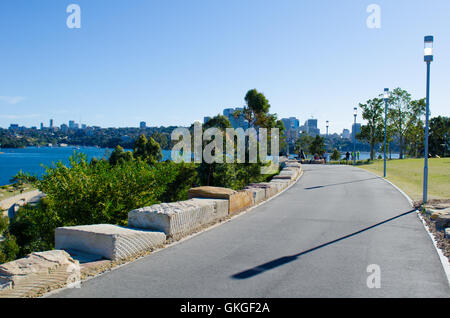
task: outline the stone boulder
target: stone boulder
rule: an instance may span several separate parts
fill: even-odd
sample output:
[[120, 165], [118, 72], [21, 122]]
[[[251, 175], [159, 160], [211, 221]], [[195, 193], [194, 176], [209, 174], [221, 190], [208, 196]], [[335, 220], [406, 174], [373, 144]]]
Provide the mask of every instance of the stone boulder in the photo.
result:
[[132, 229], [108, 224], [100, 224], [96, 225], [90, 225], [67, 227], [60, 227], [55, 230], [55, 248], [72, 250], [100, 256], [113, 261], [124, 260], [130, 259], [162, 246], [166, 242], [166, 237], [164, 233], [151, 231]]
[[188, 235], [208, 224], [214, 223], [228, 216], [229, 206], [228, 200], [218, 199], [194, 198], [186, 201], [181, 201], [170, 203], [155, 204], [151, 206], [138, 209], [129, 212], [128, 217], [128, 225], [135, 228], [150, 229], [164, 232], [168, 237], [179, 238]]
[[249, 207], [253, 205], [253, 201], [252, 194], [248, 192], [244, 191], [236, 191], [231, 189], [218, 187], [213, 187], [205, 186], [203, 187], [191, 188], [188, 192], [190, 198], [207, 198], [214, 199], [212, 198], [221, 199], [225, 199], [229, 201], [229, 214], [233, 214], [244, 210]]
[[57, 269], [63, 266], [68, 266], [72, 264], [77, 266], [79, 265], [78, 261], [73, 260], [69, 254], [62, 250], [51, 250], [53, 251], [38, 252], [32, 253], [25, 258], [23, 258], [7, 263], [0, 265], [0, 285], [13, 287], [18, 282], [28, 277], [33, 274], [48, 273]]
[[229, 199], [230, 196], [236, 193], [236, 191], [231, 189], [221, 187], [203, 186], [201, 187], [192, 188], [188, 190], [188, 194], [189, 198], [200, 198], [221, 199]]
[[266, 189], [254, 187], [254, 188], [249, 187], [251, 188], [246, 188], [245, 191], [248, 191], [252, 193], [253, 204], [256, 205], [262, 202], [266, 199], [265, 190]]

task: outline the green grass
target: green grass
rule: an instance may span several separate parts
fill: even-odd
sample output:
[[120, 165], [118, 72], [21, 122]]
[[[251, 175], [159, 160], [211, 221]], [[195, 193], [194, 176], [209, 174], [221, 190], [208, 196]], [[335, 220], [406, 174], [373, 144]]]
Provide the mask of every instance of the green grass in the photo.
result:
[[[413, 200], [418, 201], [422, 200], [423, 182], [423, 173], [424, 159], [404, 159], [402, 160], [393, 160], [387, 161], [387, 179], [407, 193]], [[450, 199], [450, 158], [429, 158], [428, 199]], [[359, 167], [375, 173], [380, 176], [383, 176], [383, 160], [375, 160], [372, 164], [360, 165]]]
[[[11, 185], [7, 185], [5, 186], [0, 186], [0, 201], [7, 199], [16, 195], [20, 194], [20, 191], [15, 190]], [[27, 184], [24, 186], [24, 190], [23, 193], [29, 192], [35, 190], [31, 185]]]

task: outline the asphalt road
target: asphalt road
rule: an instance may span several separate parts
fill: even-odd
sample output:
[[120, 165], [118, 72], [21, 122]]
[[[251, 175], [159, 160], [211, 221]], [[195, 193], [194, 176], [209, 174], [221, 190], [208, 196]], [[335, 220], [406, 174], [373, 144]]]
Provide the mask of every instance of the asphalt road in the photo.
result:
[[[81, 289], [65, 289], [51, 297], [270, 297], [450, 297], [450, 289], [437, 253], [418, 216], [414, 213], [405, 197], [383, 180], [361, 169], [341, 166], [304, 166], [304, 175], [295, 185], [274, 199], [241, 216], [192, 238], [83, 283]], [[367, 269], [370, 264], [378, 265], [380, 270], [380, 288], [367, 288], [367, 278], [374, 272], [368, 273]]]

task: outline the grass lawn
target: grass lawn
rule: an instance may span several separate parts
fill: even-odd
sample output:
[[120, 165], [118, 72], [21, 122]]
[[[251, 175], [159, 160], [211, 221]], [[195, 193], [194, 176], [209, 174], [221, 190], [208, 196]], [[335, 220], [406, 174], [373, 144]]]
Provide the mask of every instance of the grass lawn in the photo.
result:
[[[0, 187], [0, 201], [7, 199], [16, 195], [20, 194], [20, 191], [15, 190], [12, 186], [8, 185], [9, 186], [4, 186]], [[31, 184], [26, 184], [25, 186], [24, 184], [24, 189], [23, 193], [25, 193], [30, 191], [37, 190], [30, 185]]]
[[[387, 179], [407, 193], [413, 200], [418, 201], [422, 200], [423, 182], [423, 173], [424, 159], [404, 159], [402, 160], [395, 160], [387, 161]], [[428, 188], [428, 199], [450, 199], [450, 158], [429, 158], [429, 165]], [[375, 160], [372, 164], [357, 166], [375, 173], [380, 176], [383, 176], [383, 160]]]

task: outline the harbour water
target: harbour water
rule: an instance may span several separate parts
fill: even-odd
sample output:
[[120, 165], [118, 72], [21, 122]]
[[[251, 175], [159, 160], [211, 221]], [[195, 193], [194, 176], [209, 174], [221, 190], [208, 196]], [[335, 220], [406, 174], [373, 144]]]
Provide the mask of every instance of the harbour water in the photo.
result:
[[[72, 147], [32, 147], [16, 149], [0, 149], [0, 185], [10, 184], [10, 179], [21, 170], [38, 176], [45, 172], [45, 166], [50, 166], [54, 163], [61, 161], [65, 164], [69, 164], [69, 157], [76, 151], [86, 154], [90, 161], [94, 156], [98, 159], [104, 158], [108, 159], [113, 149], [90, 147]], [[164, 160], [170, 159], [171, 155], [170, 150], [162, 150]], [[359, 159], [364, 160], [370, 157], [369, 152], [361, 152]], [[392, 154], [393, 159], [398, 159], [398, 154]], [[342, 157], [346, 154], [342, 152]]]
[[[0, 149], [0, 185], [11, 184], [10, 179], [21, 170], [35, 175], [40, 175], [45, 172], [45, 166], [50, 166], [54, 163], [61, 161], [65, 164], [69, 164], [69, 157], [73, 155], [74, 151], [80, 152], [86, 154], [90, 161], [94, 156], [98, 159], [104, 158], [108, 159], [113, 149], [90, 147], [68, 147], [31, 147], [15, 149]], [[164, 160], [170, 158], [170, 151], [163, 150], [163, 154]]]

